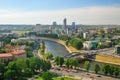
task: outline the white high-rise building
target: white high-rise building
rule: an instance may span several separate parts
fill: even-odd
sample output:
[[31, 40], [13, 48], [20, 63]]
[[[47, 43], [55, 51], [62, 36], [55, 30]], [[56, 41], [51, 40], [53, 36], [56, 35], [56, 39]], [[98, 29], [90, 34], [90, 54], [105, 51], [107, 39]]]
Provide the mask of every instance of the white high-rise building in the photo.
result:
[[90, 38], [90, 34], [88, 32], [84, 32], [83, 34], [83, 38]]

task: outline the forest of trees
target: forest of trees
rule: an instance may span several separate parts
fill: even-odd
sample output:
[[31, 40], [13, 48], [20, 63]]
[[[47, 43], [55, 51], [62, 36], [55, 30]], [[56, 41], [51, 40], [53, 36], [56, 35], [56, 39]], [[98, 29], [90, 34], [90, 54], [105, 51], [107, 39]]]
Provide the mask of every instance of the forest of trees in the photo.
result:
[[41, 71], [46, 71], [50, 69], [51, 67], [50, 61], [49, 60], [45, 60], [35, 57], [31, 57], [31, 58], [16, 60], [18, 61], [12, 61], [7, 64], [5, 64], [1, 62], [0, 63], [0, 74], [1, 72], [0, 76], [0, 80], [24, 80], [24, 78], [29, 77], [30, 77], [35, 74], [39, 73]]

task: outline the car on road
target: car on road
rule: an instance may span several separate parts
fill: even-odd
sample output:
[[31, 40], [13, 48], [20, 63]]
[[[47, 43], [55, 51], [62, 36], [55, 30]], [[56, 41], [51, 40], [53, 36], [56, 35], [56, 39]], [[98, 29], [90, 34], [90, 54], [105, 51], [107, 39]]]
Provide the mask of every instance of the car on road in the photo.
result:
[[73, 72], [77, 73], [79, 71], [75, 70], [70, 70]]

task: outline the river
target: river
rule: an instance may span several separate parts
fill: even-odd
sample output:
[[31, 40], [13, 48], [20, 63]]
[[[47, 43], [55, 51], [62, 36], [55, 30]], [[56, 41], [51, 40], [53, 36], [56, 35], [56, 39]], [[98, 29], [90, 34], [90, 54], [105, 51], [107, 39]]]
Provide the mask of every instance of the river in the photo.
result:
[[69, 54], [69, 53], [64, 46], [58, 43], [51, 41], [45, 40], [44, 43], [45, 41], [46, 48], [46, 52], [51, 52], [52, 53], [54, 57], [59, 56], [63, 57], [64, 56], [68, 54]]

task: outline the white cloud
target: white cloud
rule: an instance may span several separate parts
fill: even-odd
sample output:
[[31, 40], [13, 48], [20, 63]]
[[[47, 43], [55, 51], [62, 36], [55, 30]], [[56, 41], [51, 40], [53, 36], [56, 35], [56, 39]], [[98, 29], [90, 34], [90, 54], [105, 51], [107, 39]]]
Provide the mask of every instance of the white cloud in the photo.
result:
[[71, 24], [72, 21], [74, 21], [78, 23], [79, 24], [120, 24], [120, 7], [116, 7], [111, 6], [107, 7], [94, 7], [78, 8], [74, 9], [60, 10], [43, 11], [27, 11], [11, 10], [0, 10], [0, 24], [34, 24], [38, 23], [43, 24], [50, 24], [54, 21], [57, 21], [58, 24], [62, 24], [62, 19], [66, 17], [68, 21], [68, 24]]

